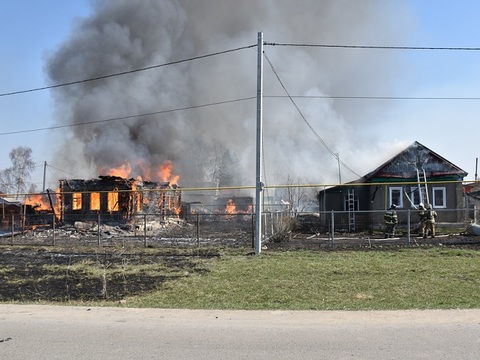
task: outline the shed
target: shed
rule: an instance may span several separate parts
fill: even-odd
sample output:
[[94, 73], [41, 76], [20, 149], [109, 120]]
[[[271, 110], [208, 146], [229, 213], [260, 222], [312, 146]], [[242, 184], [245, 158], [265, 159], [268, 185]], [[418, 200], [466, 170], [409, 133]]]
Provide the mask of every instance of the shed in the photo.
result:
[[20, 220], [20, 216], [22, 212], [22, 202], [17, 199], [10, 198], [6, 197], [0, 197], [1, 217], [1, 228], [6, 229], [11, 229], [12, 215], [16, 218], [15, 222], [18, 223]]

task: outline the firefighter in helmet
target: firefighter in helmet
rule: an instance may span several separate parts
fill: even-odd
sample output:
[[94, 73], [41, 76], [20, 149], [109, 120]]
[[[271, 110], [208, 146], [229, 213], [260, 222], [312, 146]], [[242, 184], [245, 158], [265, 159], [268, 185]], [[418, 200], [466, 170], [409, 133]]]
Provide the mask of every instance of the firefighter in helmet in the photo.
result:
[[392, 204], [389, 209], [385, 212], [384, 217], [386, 232], [386, 236], [387, 238], [394, 237], [395, 235], [395, 228], [398, 223], [398, 219], [396, 211], [396, 205]]
[[419, 231], [419, 235], [423, 237], [426, 237], [427, 229], [427, 215], [425, 207], [423, 203], [420, 203], [418, 207], [419, 213], [418, 211], [420, 224]]
[[433, 210], [431, 205], [427, 203], [426, 213], [425, 211], [426, 225], [426, 231], [423, 236], [425, 239], [429, 234], [433, 239], [435, 236], [435, 225], [437, 214], [435, 210]]

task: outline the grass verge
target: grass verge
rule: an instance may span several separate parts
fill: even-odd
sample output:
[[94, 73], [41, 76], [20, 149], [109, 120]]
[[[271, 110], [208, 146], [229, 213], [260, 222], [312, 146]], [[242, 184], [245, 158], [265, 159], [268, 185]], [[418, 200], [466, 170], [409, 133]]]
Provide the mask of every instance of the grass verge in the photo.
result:
[[152, 249], [131, 252], [122, 250], [102, 249], [103, 253], [85, 251], [68, 253], [63, 249], [40, 248], [35, 249], [4, 248], [0, 254], [0, 302], [47, 303], [74, 305], [204, 309], [317, 310], [386, 310], [417, 309], [480, 308], [480, 250], [463, 248], [431, 247], [427, 248], [401, 248], [394, 250], [368, 251], [265, 251], [260, 256], [248, 255], [240, 250], [200, 249], [181, 252], [168, 252]]
[[216, 259], [204, 260], [203, 265], [207, 271], [163, 283], [157, 290], [149, 294], [128, 298], [127, 305], [135, 307], [187, 308], [196, 309], [278, 309], [301, 310], [358, 310], [476, 308], [480, 307], [480, 251], [472, 250], [431, 248], [427, 249], [404, 249], [396, 251], [368, 252], [345, 251], [337, 252], [266, 252], [259, 256], [226, 256]]

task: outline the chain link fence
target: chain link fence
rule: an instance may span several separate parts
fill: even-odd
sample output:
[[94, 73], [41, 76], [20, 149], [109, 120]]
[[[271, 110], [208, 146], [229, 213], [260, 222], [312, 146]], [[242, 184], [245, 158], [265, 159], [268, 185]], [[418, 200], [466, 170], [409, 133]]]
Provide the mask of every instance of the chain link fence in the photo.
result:
[[[11, 215], [3, 217], [0, 233], [0, 245], [58, 245], [81, 246], [123, 246], [146, 247], [202, 247], [206, 246], [253, 247], [255, 235], [255, 213], [228, 213], [214, 214], [186, 213], [181, 216], [167, 217], [156, 214], [136, 214], [128, 220], [120, 220], [108, 214], [96, 214], [98, 219], [86, 221], [80, 216], [76, 219], [72, 216], [69, 223], [59, 224], [57, 218], [51, 214]], [[385, 228], [383, 219], [384, 211], [358, 211], [353, 213], [345, 211], [315, 212], [305, 212], [293, 213], [289, 211], [262, 213], [262, 236], [264, 243], [278, 243], [295, 241], [296, 239], [311, 240], [316, 239], [330, 245], [347, 238], [351, 241], [369, 239], [385, 239]], [[438, 236], [466, 233], [474, 214], [464, 209], [444, 210], [439, 209], [436, 223]], [[417, 211], [413, 210], [397, 210], [399, 222], [395, 231], [395, 237], [406, 243], [412, 243], [419, 235], [420, 221]], [[465, 220], [455, 223], [441, 221], [449, 216], [447, 212], [459, 212]]]
[[[1, 205], [0, 244], [26, 244], [88, 246], [186, 247], [217, 246], [254, 247], [256, 222], [252, 189], [182, 189], [161, 184], [145, 184], [141, 191], [134, 184], [115, 177], [94, 181], [64, 181], [63, 191], [48, 191], [43, 194], [24, 194], [22, 201], [12, 202], [3, 201]], [[385, 208], [393, 199], [397, 204], [404, 203], [397, 210], [399, 223], [396, 227], [396, 237], [409, 244], [417, 237], [419, 226], [419, 215], [414, 205], [410, 206], [407, 200], [415, 200], [414, 192], [403, 196], [398, 183], [370, 187], [368, 197], [364, 197], [359, 190], [340, 186], [327, 193], [325, 187], [294, 185], [265, 189], [262, 206], [262, 243], [286, 243], [301, 239], [307, 240], [316, 239], [322, 243], [333, 245], [341, 238], [358, 239], [384, 239], [384, 210], [362, 210], [359, 204], [369, 202], [377, 208]], [[440, 186], [436, 185], [444, 205], [449, 205], [449, 186], [454, 190], [455, 203], [464, 203], [464, 207], [451, 209], [436, 207], [438, 234], [464, 233], [477, 218], [476, 209], [476, 200], [469, 200], [466, 195], [459, 192], [457, 184]], [[390, 194], [398, 197], [389, 199]], [[403, 189], [411, 189], [410, 184]]]

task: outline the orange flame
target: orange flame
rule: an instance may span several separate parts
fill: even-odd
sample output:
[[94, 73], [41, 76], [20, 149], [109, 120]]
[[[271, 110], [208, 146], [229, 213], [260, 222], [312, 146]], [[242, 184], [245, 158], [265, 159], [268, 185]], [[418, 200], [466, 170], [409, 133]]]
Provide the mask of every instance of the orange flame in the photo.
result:
[[[105, 170], [105, 173], [110, 176], [116, 176], [124, 178], [128, 178], [130, 177], [131, 167], [129, 162], [127, 160], [127, 162], [123, 164], [118, 167]], [[102, 169], [101, 172], [103, 172]]]
[[34, 209], [38, 211], [41, 210], [51, 210], [51, 208], [49, 202], [44, 200], [42, 195], [40, 194], [33, 194], [35, 195], [30, 195], [26, 198], [24, 203], [27, 205], [31, 205]]
[[252, 213], [253, 208], [251, 204], [249, 204], [245, 210], [238, 208], [233, 198], [229, 198], [225, 206], [224, 213], [225, 214], [231, 216], [227, 216], [227, 218], [234, 218], [230, 215], [241, 215], [248, 217], [248, 215]]
[[119, 194], [117, 189], [116, 189], [112, 192], [107, 193], [108, 211], [110, 213], [115, 212], [119, 210]]
[[[25, 205], [31, 205], [35, 212], [44, 211], [51, 211], [52, 209], [47, 195], [43, 194], [32, 194], [27, 196], [24, 202]], [[53, 205], [55, 213], [57, 219], [60, 219], [60, 207], [59, 192], [57, 191], [54, 193], [50, 193], [52, 198]]]
[[[168, 182], [172, 185], [178, 185], [179, 175], [173, 175], [173, 165], [171, 161], [167, 160], [163, 164], [159, 165], [157, 169], [153, 169], [149, 166], [145, 164], [142, 160], [137, 160], [139, 161], [135, 161], [135, 166], [139, 169], [141, 173], [136, 176], [136, 180], [159, 181]], [[125, 163], [115, 168], [107, 169], [99, 168], [99, 173], [104, 174], [111, 176], [116, 176], [124, 178], [128, 178], [132, 177], [132, 168], [129, 162], [127, 160]]]
[[235, 204], [233, 199], [230, 198], [227, 202], [225, 209], [225, 213], [228, 214], [237, 214], [238, 212], [236, 208], [236, 204]]
[[92, 192], [90, 195], [90, 210], [95, 211], [97, 211], [101, 209], [101, 201], [100, 192]]
[[173, 165], [171, 161], [167, 161], [162, 164], [161, 164], [157, 170], [157, 175], [159, 179], [165, 182], [170, 182], [171, 185], [177, 185], [179, 177], [178, 175], [176, 176], [172, 175], [173, 171]]

